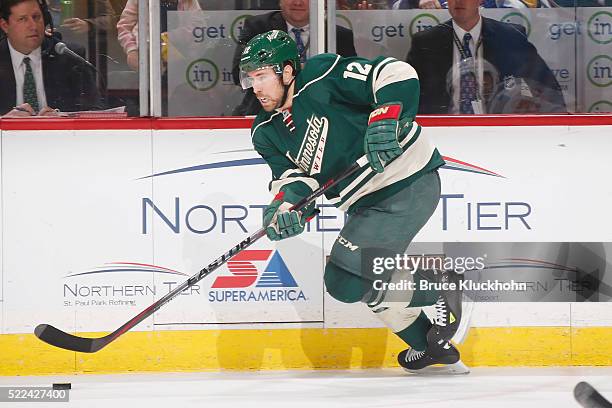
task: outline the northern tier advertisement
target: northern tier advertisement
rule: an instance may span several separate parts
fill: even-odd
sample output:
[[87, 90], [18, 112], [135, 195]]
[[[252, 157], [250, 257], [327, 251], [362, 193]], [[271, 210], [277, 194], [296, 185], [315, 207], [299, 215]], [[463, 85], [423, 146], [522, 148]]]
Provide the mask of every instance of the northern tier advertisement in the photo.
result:
[[[178, 130], [104, 130], [48, 131], [2, 130], [2, 203], [2, 333], [30, 333], [42, 320], [72, 332], [113, 330], [261, 227], [262, 211], [272, 198], [267, 189], [271, 175], [268, 167], [252, 148], [248, 129]], [[608, 158], [609, 130], [606, 126], [468, 127], [425, 127], [423, 131], [438, 146], [447, 163], [440, 170], [443, 194], [436, 211], [409, 250], [410, 258], [397, 258], [396, 269], [434, 262], [429, 268], [453, 268], [474, 282], [497, 281], [503, 286], [472, 286], [464, 288], [476, 305], [473, 324], [487, 326], [543, 324], [564, 325], [579, 317], [584, 324], [604, 324], [609, 313], [589, 313], [610, 306], [612, 278], [610, 262], [612, 187], [601, 179], [612, 171]], [[323, 199], [316, 201], [321, 211], [300, 236], [274, 244], [265, 237], [172, 301], [135, 329], [140, 330], [204, 327], [211, 324], [303, 324], [321, 327], [380, 327], [363, 304], [342, 305], [324, 293], [323, 272], [327, 256], [344, 222], [344, 215]], [[504, 289], [512, 281], [522, 286]], [[532, 302], [526, 313], [522, 302]]]

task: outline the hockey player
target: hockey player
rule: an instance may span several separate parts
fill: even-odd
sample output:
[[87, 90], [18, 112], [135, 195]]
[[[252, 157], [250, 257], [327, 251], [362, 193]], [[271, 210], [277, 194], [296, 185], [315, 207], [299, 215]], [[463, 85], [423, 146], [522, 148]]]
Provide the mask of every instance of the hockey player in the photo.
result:
[[[440, 181], [437, 170], [444, 162], [440, 154], [426, 139], [421, 128], [414, 120], [418, 108], [419, 82], [415, 70], [408, 64], [392, 58], [381, 57], [371, 60], [358, 57], [343, 58], [334, 54], [322, 54], [311, 58], [301, 67], [295, 42], [285, 32], [274, 30], [257, 36], [250, 40], [240, 57], [241, 83], [244, 89], [252, 88], [263, 108], [256, 118], [251, 131], [254, 147], [272, 169], [270, 188], [274, 198], [264, 211], [263, 225], [270, 240], [282, 240], [302, 233], [306, 222], [314, 213], [314, 203], [301, 211], [289, 210], [292, 205], [365, 155], [369, 164], [327, 191], [327, 199], [350, 216], [333, 246], [324, 277], [328, 294], [344, 303], [363, 302], [397, 335], [411, 347], [398, 354], [399, 364], [407, 370], [421, 372], [434, 364], [442, 364], [452, 373], [465, 373], [468, 369], [461, 363], [459, 352], [450, 342], [461, 318], [461, 292], [455, 291], [419, 290], [421, 281], [449, 282], [458, 280], [454, 272], [394, 270], [385, 277], [385, 283], [413, 282], [417, 290], [385, 290], [374, 284], [376, 275], [360, 264], [366, 251], [381, 247], [388, 253], [403, 254], [413, 238], [432, 215], [440, 198]], [[436, 314], [433, 325], [420, 308], [435, 305]]]

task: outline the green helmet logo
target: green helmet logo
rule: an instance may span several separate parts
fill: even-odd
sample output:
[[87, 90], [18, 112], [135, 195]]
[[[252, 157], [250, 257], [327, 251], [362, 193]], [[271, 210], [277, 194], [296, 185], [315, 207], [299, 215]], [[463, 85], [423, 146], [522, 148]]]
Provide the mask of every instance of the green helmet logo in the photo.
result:
[[242, 53], [239, 66], [241, 71], [247, 73], [265, 67], [273, 67], [277, 73], [281, 73], [285, 62], [289, 60], [297, 73], [301, 68], [296, 43], [286, 32], [278, 30], [273, 30], [254, 37], [250, 40]]

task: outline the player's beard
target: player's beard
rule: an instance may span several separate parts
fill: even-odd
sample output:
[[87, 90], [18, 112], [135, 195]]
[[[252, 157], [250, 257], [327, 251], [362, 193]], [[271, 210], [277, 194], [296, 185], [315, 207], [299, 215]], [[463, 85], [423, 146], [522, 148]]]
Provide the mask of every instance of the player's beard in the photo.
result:
[[273, 100], [263, 97], [258, 99], [263, 109], [267, 112], [271, 112], [278, 108], [279, 102], [278, 100]]
[[264, 91], [259, 91], [255, 94], [263, 109], [267, 112], [271, 112], [279, 108], [284, 94], [284, 90], [279, 78], [277, 83], [273, 88], [266, 92]]

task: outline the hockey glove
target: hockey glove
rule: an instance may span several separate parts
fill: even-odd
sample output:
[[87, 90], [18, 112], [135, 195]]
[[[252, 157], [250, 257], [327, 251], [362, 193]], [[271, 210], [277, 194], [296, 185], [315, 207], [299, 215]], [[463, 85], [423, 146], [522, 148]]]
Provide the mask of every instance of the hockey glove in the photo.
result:
[[310, 204], [302, 211], [288, 210], [294, 205], [285, 200], [285, 192], [281, 190], [265, 210], [263, 216], [263, 226], [269, 239], [273, 241], [277, 241], [295, 236], [301, 234], [304, 230], [306, 223], [318, 212], [314, 208], [314, 203]]
[[384, 164], [401, 155], [403, 151], [398, 141], [399, 123], [398, 121], [402, 110], [402, 104], [399, 102], [393, 102], [378, 106], [370, 115], [364, 141], [364, 149], [371, 168], [376, 172], [381, 174], [384, 170]]

